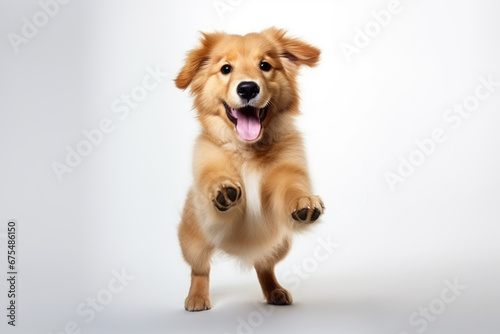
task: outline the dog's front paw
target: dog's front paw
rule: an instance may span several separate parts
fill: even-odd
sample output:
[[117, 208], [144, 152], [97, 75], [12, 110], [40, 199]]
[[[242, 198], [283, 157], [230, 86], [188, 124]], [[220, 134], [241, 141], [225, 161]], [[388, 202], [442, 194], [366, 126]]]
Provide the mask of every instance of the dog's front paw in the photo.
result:
[[293, 208], [292, 215], [291, 213], [293, 219], [299, 222], [306, 223], [311, 223], [315, 221], [324, 213], [325, 207], [320, 197], [318, 196], [310, 196], [308, 197], [303, 197], [297, 200]]
[[209, 296], [197, 295], [191, 295], [186, 298], [185, 303], [185, 310], [192, 312], [198, 311], [202, 311], [211, 309], [211, 303], [210, 298]]
[[242, 192], [240, 184], [229, 181], [224, 181], [217, 186], [214, 190], [211, 195], [214, 206], [220, 211], [226, 211], [237, 203], [237, 202], [241, 197]]

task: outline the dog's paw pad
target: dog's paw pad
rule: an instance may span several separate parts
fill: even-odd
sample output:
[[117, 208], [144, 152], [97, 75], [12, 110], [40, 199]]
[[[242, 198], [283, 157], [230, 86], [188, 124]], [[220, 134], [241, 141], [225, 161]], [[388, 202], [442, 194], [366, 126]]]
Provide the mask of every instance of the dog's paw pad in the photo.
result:
[[297, 218], [301, 220], [306, 220], [307, 216], [308, 209], [306, 208], [302, 209], [297, 212]]
[[320, 212], [317, 208], [315, 208], [311, 216], [311, 221], [314, 221], [318, 219], [321, 214], [321, 210]]
[[241, 191], [237, 191], [235, 188], [229, 187], [227, 189], [227, 193], [229, 200], [230, 200], [234, 202], [239, 197], [237, 196], [241, 196]]
[[299, 222], [310, 223], [315, 221], [324, 213], [325, 207], [321, 199], [317, 196], [311, 196], [309, 197], [304, 197], [296, 201], [295, 206], [291, 215], [293, 219]]
[[241, 186], [238, 184], [234, 184], [230, 182], [224, 182], [217, 188], [215, 197], [212, 197], [212, 201], [215, 207], [220, 211], [227, 211], [231, 207], [236, 204], [236, 203], [241, 197]]
[[216, 199], [219, 205], [220, 204], [222, 206], [227, 206], [227, 202], [225, 198], [225, 197], [219, 189], [218, 194], [218, 195]]

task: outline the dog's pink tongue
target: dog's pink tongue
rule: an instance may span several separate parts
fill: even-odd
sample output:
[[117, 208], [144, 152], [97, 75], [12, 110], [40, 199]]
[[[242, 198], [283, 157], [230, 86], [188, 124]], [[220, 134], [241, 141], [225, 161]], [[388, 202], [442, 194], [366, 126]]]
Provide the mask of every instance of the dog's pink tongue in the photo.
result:
[[245, 140], [251, 141], [256, 139], [259, 135], [261, 130], [261, 125], [259, 120], [256, 115], [250, 115], [236, 109], [234, 111], [236, 115], [237, 120], [237, 124], [236, 129], [239, 135]]

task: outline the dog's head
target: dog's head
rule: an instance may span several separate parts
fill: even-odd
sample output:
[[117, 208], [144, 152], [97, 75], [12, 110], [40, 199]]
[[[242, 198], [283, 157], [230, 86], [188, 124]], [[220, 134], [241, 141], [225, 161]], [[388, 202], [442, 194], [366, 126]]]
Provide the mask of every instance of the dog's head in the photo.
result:
[[195, 99], [194, 103], [204, 130], [225, 142], [239, 140], [245, 143], [254, 143], [259, 141], [265, 136], [265, 132], [272, 132], [274, 127], [284, 127], [272, 124], [280, 124], [279, 119], [298, 113], [298, 100], [296, 78], [300, 65], [315, 66], [319, 60], [320, 50], [296, 38], [287, 37], [285, 30], [271, 28], [259, 33], [251, 33], [244, 36], [221, 33], [203, 33], [200, 45], [189, 52], [185, 63], [175, 81], [178, 88], [183, 89], [190, 87]]

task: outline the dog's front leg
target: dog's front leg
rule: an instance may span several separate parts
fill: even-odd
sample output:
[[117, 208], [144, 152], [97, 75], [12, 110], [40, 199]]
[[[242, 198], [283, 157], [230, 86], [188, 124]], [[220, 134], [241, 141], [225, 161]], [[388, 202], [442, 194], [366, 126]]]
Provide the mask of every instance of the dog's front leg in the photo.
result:
[[311, 185], [306, 167], [299, 164], [284, 164], [273, 168], [268, 174], [263, 183], [263, 205], [267, 206], [267, 210], [280, 221], [295, 221], [294, 227], [300, 228], [316, 221], [324, 212], [325, 207], [320, 197], [312, 194]]
[[212, 205], [217, 211], [222, 212], [226, 211], [237, 204], [242, 195], [242, 187], [239, 173], [230, 159], [219, 147], [210, 142], [201, 140], [198, 144], [196, 149], [194, 166], [195, 172], [195, 181], [198, 192], [202, 194], [202, 198], [208, 198]]

